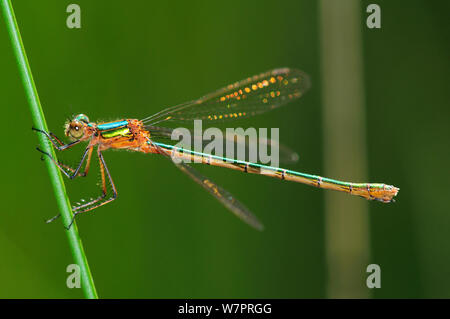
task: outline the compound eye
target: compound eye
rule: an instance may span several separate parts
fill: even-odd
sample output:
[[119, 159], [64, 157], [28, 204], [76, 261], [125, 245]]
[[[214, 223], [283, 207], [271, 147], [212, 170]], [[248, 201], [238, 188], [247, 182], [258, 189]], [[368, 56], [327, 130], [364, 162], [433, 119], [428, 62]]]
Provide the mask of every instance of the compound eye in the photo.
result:
[[75, 118], [76, 121], [81, 121], [87, 124], [88, 122], [89, 124], [89, 118], [84, 114], [78, 114]]
[[70, 135], [75, 138], [77, 138], [77, 139], [82, 137], [84, 133], [83, 126], [79, 125], [81, 124], [73, 123], [71, 126], [70, 131]]

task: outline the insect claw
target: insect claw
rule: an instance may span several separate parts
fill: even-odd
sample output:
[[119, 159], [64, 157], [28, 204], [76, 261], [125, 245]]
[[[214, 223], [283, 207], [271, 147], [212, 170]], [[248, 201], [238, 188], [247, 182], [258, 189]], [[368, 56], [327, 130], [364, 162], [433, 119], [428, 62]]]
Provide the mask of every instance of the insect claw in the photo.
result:
[[65, 225], [66, 230], [70, 230], [70, 229], [72, 226], [75, 220], [76, 212], [74, 212], [73, 216], [68, 226], [66, 227]]
[[50, 156], [48, 153], [42, 150], [38, 147], [36, 147], [36, 150], [46, 155]]

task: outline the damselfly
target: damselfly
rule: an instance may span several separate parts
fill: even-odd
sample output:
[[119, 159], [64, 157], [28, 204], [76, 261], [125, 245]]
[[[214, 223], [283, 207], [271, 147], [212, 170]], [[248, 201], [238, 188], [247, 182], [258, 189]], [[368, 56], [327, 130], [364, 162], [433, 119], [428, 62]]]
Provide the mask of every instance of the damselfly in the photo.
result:
[[[162, 122], [177, 121], [186, 122], [200, 120], [211, 122], [228, 121], [255, 115], [274, 109], [302, 96], [309, 88], [309, 77], [300, 70], [284, 68], [269, 71], [243, 80], [227, 86], [217, 91], [190, 102], [168, 108], [141, 120], [133, 119], [124, 119], [112, 122], [102, 123], [91, 122], [85, 114], [77, 115], [65, 124], [65, 135], [72, 140], [69, 144], [64, 143], [52, 133], [34, 129], [45, 135], [58, 151], [69, 149], [81, 142], [88, 142], [79, 164], [74, 168], [55, 160], [50, 154], [38, 149], [52, 160], [66, 176], [72, 179], [78, 176], [87, 176], [93, 151], [95, 147], [99, 161], [102, 185], [100, 197], [73, 206], [73, 218], [69, 228], [77, 215], [89, 211], [112, 201], [117, 197], [117, 191], [104, 159], [102, 152], [108, 149], [123, 149], [146, 153], [159, 154], [173, 161], [176, 166], [204, 188], [239, 218], [257, 229], [262, 229], [263, 225], [246, 207], [227, 191], [199, 173], [191, 166], [180, 160], [174, 161], [175, 158], [238, 170], [248, 173], [260, 174], [284, 180], [297, 182], [321, 188], [335, 190], [386, 203], [390, 202], [397, 194], [400, 188], [380, 183], [351, 183], [275, 167], [179, 148], [173, 145], [155, 141], [159, 137], [171, 138], [172, 129], [159, 126]], [[107, 182], [111, 187], [112, 195], [108, 197]], [[60, 215], [57, 215], [48, 221], [52, 221]], [[84, 170], [81, 168], [86, 161]]]

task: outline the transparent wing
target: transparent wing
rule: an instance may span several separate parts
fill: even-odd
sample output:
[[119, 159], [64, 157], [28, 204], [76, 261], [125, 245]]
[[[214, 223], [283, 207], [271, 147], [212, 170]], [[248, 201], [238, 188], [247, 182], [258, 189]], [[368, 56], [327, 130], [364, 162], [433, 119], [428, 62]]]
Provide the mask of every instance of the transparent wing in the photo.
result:
[[246, 79], [235, 83], [204, 96], [196, 100], [168, 108], [142, 120], [143, 122], [151, 125], [165, 121], [191, 121], [195, 120], [224, 121], [247, 117], [262, 113], [281, 106], [294, 99], [301, 97], [307, 90], [310, 86], [309, 76], [300, 70], [285, 68], [272, 70]]
[[241, 203], [232, 195], [227, 191], [213, 182], [209, 179], [205, 177], [193, 168], [185, 163], [173, 161], [168, 152], [164, 149], [154, 144], [153, 145], [157, 148], [162, 155], [171, 160], [179, 169], [185, 173], [206, 190], [227, 208], [234, 214], [239, 218], [251, 226], [259, 230], [263, 230], [264, 228], [263, 224]]
[[[264, 147], [271, 150], [273, 147], [277, 147], [279, 151], [279, 162], [282, 164], [292, 164], [297, 162], [300, 156], [294, 151], [288, 147], [272, 139], [257, 137], [256, 140], [242, 136], [242, 138], [230, 137], [223, 133], [223, 137], [222, 146], [223, 144], [222, 154], [212, 154], [215, 155], [224, 156], [226, 153], [226, 149], [227, 141], [231, 141], [236, 148], [243, 147], [246, 155], [250, 153], [249, 145], [256, 145], [259, 147], [257, 148]], [[172, 135], [176, 129], [172, 128], [153, 126], [148, 125], [144, 128], [149, 131], [152, 140], [168, 140], [179, 143], [177, 140], [172, 140], [171, 136], [177, 136], [177, 134]], [[196, 139], [202, 141], [202, 151], [210, 142], [209, 140], [205, 140], [200, 136], [196, 136], [194, 131], [191, 130], [191, 140], [189, 145], [178, 145], [192, 150]], [[257, 162], [261, 161], [258, 154]]]

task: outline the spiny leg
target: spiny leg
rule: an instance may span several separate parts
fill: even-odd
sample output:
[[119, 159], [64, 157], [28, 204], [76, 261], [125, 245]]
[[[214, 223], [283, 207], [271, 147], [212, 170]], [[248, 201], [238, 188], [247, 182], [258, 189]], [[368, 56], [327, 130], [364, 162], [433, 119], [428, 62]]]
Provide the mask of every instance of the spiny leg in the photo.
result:
[[[54, 160], [54, 158], [49, 154], [37, 148], [37, 150], [48, 156], [58, 167], [65, 175], [72, 179], [76, 177], [77, 176], [83, 176], [83, 177], [87, 176], [88, 171], [89, 171], [92, 152], [93, 151], [93, 147], [88, 147], [83, 155], [81, 160], [77, 168], [78, 169], [73, 169], [73, 168], [67, 165], [63, 164], [58, 161]], [[79, 173], [79, 171], [85, 159], [86, 155], [87, 153], [87, 159], [85, 169], [83, 173]], [[46, 221], [46, 223], [50, 223], [52, 222], [60, 216], [60, 214], [59, 214]], [[69, 175], [64, 169], [65, 168], [69, 170], [73, 173], [73, 175]]]
[[[89, 171], [90, 167], [92, 153], [94, 148], [92, 147], [91, 147], [87, 155], [86, 163], [84, 171], [80, 173], [79, 171], [77, 175], [77, 176], [84, 177], [86, 177]], [[59, 161], [57, 162], [63, 167], [74, 173], [76, 169], [73, 168]]]
[[91, 198], [91, 201], [87, 202], [87, 203], [76, 206], [73, 207], [74, 210], [79, 210], [92, 205], [105, 198], [107, 194], [106, 182], [105, 178], [104, 169], [104, 165], [101, 158], [100, 159], [100, 155], [98, 155], [99, 161], [99, 165], [101, 174], [102, 186], [102, 196], [101, 194], [98, 198], [94, 199]]
[[[93, 149], [93, 147], [91, 147], [87, 155], [86, 163], [85, 168], [83, 172], [77, 172], [79, 173], [75, 176], [86, 177], [89, 171], [90, 167], [91, 157]], [[75, 169], [68, 165], [63, 163], [60, 161], [58, 161], [58, 164], [62, 167], [66, 169], [72, 173], [75, 173], [76, 169]], [[39, 150], [40, 152], [40, 149]]]
[[[37, 147], [36, 149], [40, 152], [49, 157], [54, 163], [68, 178], [73, 179], [77, 176], [86, 176], [87, 172], [86, 173], [86, 169], [84, 173], [79, 174], [79, 172], [86, 157], [89, 153], [88, 160], [91, 158], [92, 146], [88, 146], [83, 154], [83, 155], [76, 169], [74, 169], [67, 165], [63, 164], [56, 160], [48, 153], [44, 151]], [[69, 170], [74, 174], [70, 175], [64, 168], [65, 168]], [[89, 169], [90, 163], [89, 165], [89, 161], [86, 165], [87, 169]]]
[[86, 177], [89, 171], [90, 167], [90, 166], [92, 155], [93, 149], [95, 148], [91, 147], [88, 153], [88, 156], [86, 162], [85, 168], [83, 173], [82, 176]]
[[[55, 160], [50, 154], [37, 148], [37, 150], [50, 158], [65, 175], [71, 179], [75, 178], [77, 176], [85, 177], [89, 173], [91, 158], [93, 147], [88, 147], [85, 151], [79, 164], [77, 168], [75, 169], [67, 165]], [[81, 142], [79, 140], [66, 144], [65, 144], [54, 134], [52, 132], [48, 132], [32, 127], [32, 129], [40, 133], [44, 134], [57, 150], [61, 151], [66, 150]], [[86, 156], [87, 153], [87, 159], [85, 169], [83, 173], [78, 173]], [[50, 223], [57, 219], [61, 215], [59, 214], [46, 221], [46, 223]], [[68, 174], [65, 169], [66, 169], [72, 173], [72, 175]]]
[[[47, 138], [53, 145], [57, 150], [62, 151], [70, 148], [75, 145], [77, 145], [80, 141], [81, 140], [77, 140], [73, 142], [68, 144], [64, 144], [58, 137], [51, 132], [48, 132], [32, 127], [32, 130], [34, 130], [45, 135]], [[60, 168], [60, 170], [62, 166], [73, 173], [77, 170], [69, 166], [60, 162], [56, 163], [55, 161], [48, 153], [44, 152], [38, 148], [38, 152], [39, 151], [50, 157]], [[92, 151], [92, 149], [89, 153], [88, 160], [86, 166], [85, 172], [80, 174], [77, 175], [79, 176], [86, 176], [88, 172], [90, 163], [90, 158]], [[62, 170], [65, 174], [67, 176], [66, 171]]]
[[[100, 167], [102, 182], [102, 195], [95, 199], [87, 203], [78, 206], [73, 208], [74, 213], [71, 221], [67, 228], [70, 229], [77, 215], [94, 209], [104, 205], [116, 199], [117, 197], [117, 191], [109, 171], [107, 167], [100, 149], [98, 149], [97, 154], [99, 159]], [[105, 171], [107, 176], [113, 192], [112, 197], [105, 200], [103, 199], [106, 197], [107, 193], [105, 174]]]
[[[57, 136], [50, 132], [48, 134], [46, 131], [42, 130], [32, 127], [32, 129], [45, 135], [47, 138], [53, 145], [57, 150], [62, 151], [68, 149], [81, 142], [80, 140], [77, 140], [73, 142], [66, 144], [64, 144]], [[56, 143], [55, 141], [56, 139]]]

